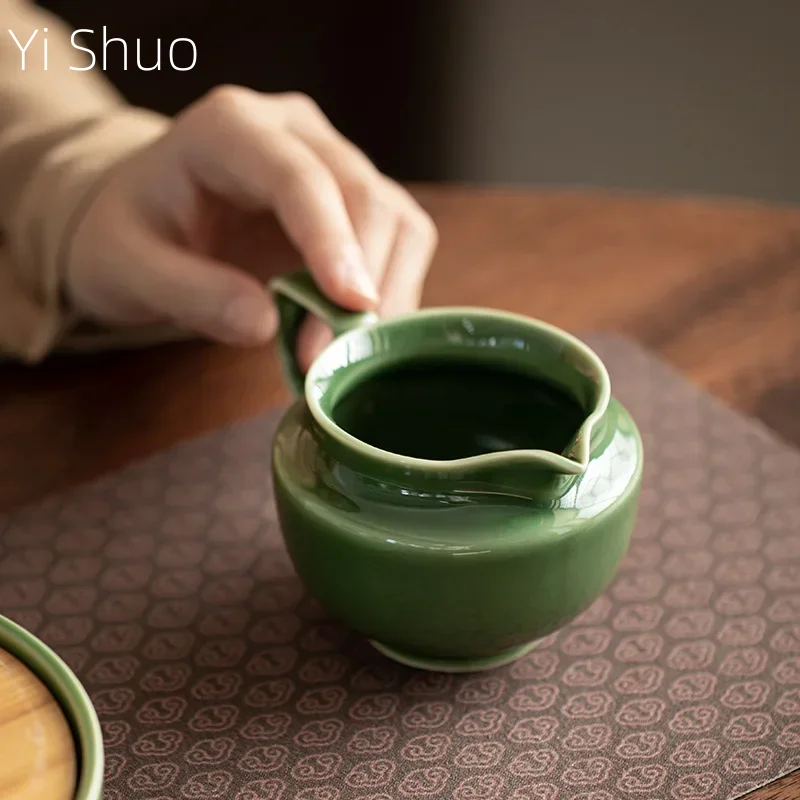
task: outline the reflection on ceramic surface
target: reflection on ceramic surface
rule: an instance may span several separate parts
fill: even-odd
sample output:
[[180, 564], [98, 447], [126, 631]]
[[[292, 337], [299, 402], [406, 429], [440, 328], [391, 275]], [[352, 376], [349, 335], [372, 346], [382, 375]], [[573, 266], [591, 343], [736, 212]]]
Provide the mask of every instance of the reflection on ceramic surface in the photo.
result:
[[637, 435], [633, 428], [630, 418], [623, 417], [604, 451], [590, 462], [585, 475], [559, 500], [559, 507], [564, 510], [574, 509], [578, 518], [589, 518], [597, 516], [607, 509], [621, 496], [634, 480], [639, 464]]

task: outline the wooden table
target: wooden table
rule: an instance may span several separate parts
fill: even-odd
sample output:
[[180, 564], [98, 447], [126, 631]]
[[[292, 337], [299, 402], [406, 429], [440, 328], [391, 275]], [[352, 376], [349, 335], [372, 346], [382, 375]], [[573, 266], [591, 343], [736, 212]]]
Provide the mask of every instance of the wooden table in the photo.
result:
[[[440, 225], [441, 245], [427, 284], [424, 305], [480, 305], [502, 308], [542, 318], [572, 331], [608, 330], [630, 335], [659, 353], [692, 380], [725, 401], [760, 418], [787, 440], [800, 444], [800, 211], [747, 203], [676, 200], [570, 192], [533, 192], [421, 187], [416, 193]], [[58, 359], [35, 368], [0, 366], [0, 508], [6, 509], [82, 482], [181, 440], [287, 402], [272, 346], [243, 352], [201, 343], [162, 346], [145, 352]], [[788, 800], [800, 796], [799, 772], [750, 796], [759, 800]]]

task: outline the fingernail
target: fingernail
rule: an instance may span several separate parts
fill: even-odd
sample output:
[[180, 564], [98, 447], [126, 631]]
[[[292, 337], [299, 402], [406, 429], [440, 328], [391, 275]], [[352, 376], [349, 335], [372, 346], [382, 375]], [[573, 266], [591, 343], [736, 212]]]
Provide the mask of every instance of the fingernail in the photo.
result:
[[344, 274], [345, 280], [352, 291], [373, 305], [377, 304], [380, 299], [377, 288], [366, 269], [360, 250], [347, 253], [342, 263], [342, 270]]
[[228, 304], [223, 315], [223, 321], [227, 328], [239, 338], [261, 342], [269, 340], [273, 336], [275, 327], [275, 315], [273, 310], [265, 300], [246, 296], [236, 298]]

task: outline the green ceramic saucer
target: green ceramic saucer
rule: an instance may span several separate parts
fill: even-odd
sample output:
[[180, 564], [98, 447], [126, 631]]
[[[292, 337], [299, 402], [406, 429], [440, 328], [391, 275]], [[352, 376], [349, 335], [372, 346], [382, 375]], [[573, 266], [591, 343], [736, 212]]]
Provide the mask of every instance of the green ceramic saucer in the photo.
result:
[[0, 650], [5, 650], [25, 665], [42, 681], [58, 702], [73, 732], [79, 764], [79, 778], [74, 800], [102, 800], [104, 763], [102, 734], [95, 710], [87, 693], [78, 679], [64, 661], [39, 639], [16, 623], [0, 615]]

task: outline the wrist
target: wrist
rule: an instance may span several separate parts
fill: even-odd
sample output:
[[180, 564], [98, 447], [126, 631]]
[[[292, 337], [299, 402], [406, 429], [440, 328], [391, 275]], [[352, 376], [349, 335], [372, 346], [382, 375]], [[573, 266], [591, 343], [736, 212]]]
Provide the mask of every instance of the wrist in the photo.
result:
[[96, 195], [119, 164], [162, 136], [170, 126], [169, 119], [141, 110], [124, 108], [88, 123], [49, 150], [28, 182], [10, 225], [9, 243], [22, 288], [38, 309], [39, 324], [23, 345], [28, 360], [39, 360], [80, 322], [80, 314], [71, 301], [66, 275], [66, 262], [75, 230]]

